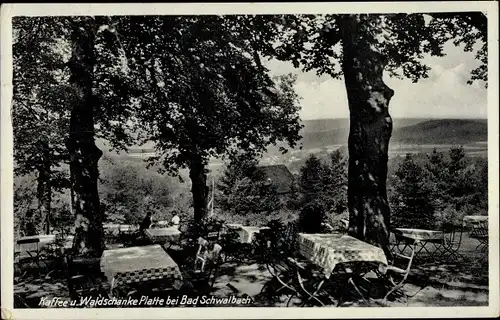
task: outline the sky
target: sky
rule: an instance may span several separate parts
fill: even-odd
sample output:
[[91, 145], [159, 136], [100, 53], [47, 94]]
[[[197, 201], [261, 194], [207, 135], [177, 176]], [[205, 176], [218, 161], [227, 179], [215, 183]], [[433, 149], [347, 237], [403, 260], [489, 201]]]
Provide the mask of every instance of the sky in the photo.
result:
[[[393, 118], [487, 118], [487, 91], [482, 83], [467, 84], [471, 72], [478, 64], [473, 53], [464, 51], [450, 43], [445, 45], [445, 57], [425, 57], [424, 62], [430, 67], [429, 78], [421, 80], [416, 84], [407, 79], [401, 80], [384, 75], [384, 81], [395, 93], [389, 105], [390, 111]], [[337, 80], [327, 76], [318, 77], [314, 72], [305, 73], [294, 68], [292, 64], [274, 60], [267, 63], [270, 73], [275, 75], [293, 73], [298, 76], [295, 88], [297, 93], [302, 97], [301, 102], [302, 108], [300, 112], [301, 119], [306, 120], [326, 118], [348, 118], [348, 110], [347, 97], [343, 79]]]

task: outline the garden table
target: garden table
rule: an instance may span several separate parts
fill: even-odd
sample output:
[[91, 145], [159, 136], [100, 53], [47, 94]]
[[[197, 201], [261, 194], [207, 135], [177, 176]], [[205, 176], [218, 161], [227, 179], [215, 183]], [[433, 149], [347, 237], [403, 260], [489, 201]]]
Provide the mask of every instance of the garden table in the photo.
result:
[[[417, 255], [424, 250], [432, 257], [434, 253], [438, 252], [441, 253], [445, 250], [444, 246], [445, 242], [445, 237], [444, 232], [440, 231], [411, 228], [395, 228], [391, 231], [394, 234], [398, 249], [401, 242], [405, 245], [401, 252], [405, 250], [408, 245], [414, 245], [416, 250], [415, 254]], [[427, 248], [427, 244], [433, 244], [435, 249], [432, 254]], [[417, 251], [417, 246], [419, 248]]]
[[299, 233], [298, 241], [300, 254], [316, 265], [321, 268], [326, 278], [329, 278], [338, 263], [359, 262], [375, 262], [383, 265], [387, 265], [387, 259], [382, 249], [347, 235], [337, 234], [311, 234]]
[[[15, 246], [15, 255], [20, 258], [29, 257], [30, 255], [29, 253], [37, 250], [41, 251], [44, 248], [54, 243], [56, 239], [56, 235], [53, 234], [49, 235], [38, 235], [21, 237], [16, 241]], [[67, 249], [72, 247], [73, 241], [74, 236], [68, 235], [64, 243], [64, 248]], [[38, 240], [38, 243], [28, 241], [30, 240]], [[25, 243], [18, 244], [18, 241], [23, 242], [27, 242]]]
[[134, 232], [138, 230], [139, 229], [137, 225], [121, 224], [119, 227], [119, 232], [123, 234], [129, 234]]
[[463, 221], [464, 225], [471, 225], [476, 224], [482, 222], [488, 222], [488, 216], [464, 216]]
[[147, 282], [151, 280], [158, 280], [165, 279], [182, 281], [182, 275], [177, 264], [174, 261], [163, 249], [160, 245], [152, 245], [148, 246], [143, 246], [123, 248], [104, 251], [101, 257], [100, 267], [110, 284], [110, 294], [112, 295], [114, 288], [121, 285], [136, 283]]
[[270, 229], [267, 227], [245, 226], [240, 226], [236, 231], [238, 234], [240, 238], [240, 243], [246, 243], [248, 244], [252, 242], [255, 238], [255, 234], [259, 233], [260, 231], [266, 229]]
[[132, 233], [138, 229], [138, 227], [134, 225], [124, 224], [118, 224], [106, 223], [108, 224], [103, 224], [103, 228], [106, 234], [112, 234], [116, 236], [121, 233]]
[[171, 227], [167, 227], [169, 228], [154, 228], [146, 229], [145, 232], [146, 236], [154, 243], [165, 244], [163, 243], [177, 241], [180, 237], [181, 233], [177, 228]]
[[227, 227], [232, 228], [239, 228], [243, 226], [242, 224], [238, 223], [230, 223], [226, 224]]
[[[321, 269], [322, 276], [307, 280], [305, 285], [304, 280], [300, 276], [300, 272], [297, 273], [299, 285], [303, 292], [308, 296], [303, 305], [310, 300], [314, 300], [321, 305], [325, 305], [318, 298], [324, 284], [331, 279], [335, 282], [337, 277], [331, 277], [338, 264], [345, 264], [356, 263], [355, 267], [353, 271], [354, 275], [349, 277], [348, 281], [364, 299], [363, 295], [353, 280], [353, 278], [359, 278], [367, 271], [357, 268], [359, 263], [373, 263], [378, 266], [380, 273], [384, 274], [388, 264], [387, 259], [382, 249], [344, 234], [309, 234], [299, 233], [298, 237], [299, 253], [315, 265]], [[312, 283], [311, 289], [306, 289], [307, 282]], [[370, 270], [373, 266], [370, 264], [366, 264]]]

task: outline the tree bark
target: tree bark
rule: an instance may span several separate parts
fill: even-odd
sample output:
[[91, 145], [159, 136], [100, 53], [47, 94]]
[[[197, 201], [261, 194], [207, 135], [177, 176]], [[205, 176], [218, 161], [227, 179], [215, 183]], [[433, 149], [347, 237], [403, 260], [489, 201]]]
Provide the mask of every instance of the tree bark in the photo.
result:
[[42, 223], [42, 227], [46, 233], [46, 234], [50, 234], [50, 225], [51, 203], [51, 175], [50, 152], [49, 146], [47, 140], [42, 137], [38, 142], [38, 149], [41, 157], [40, 162], [38, 166], [37, 189], [38, 211], [39, 216]]
[[92, 92], [93, 72], [95, 61], [94, 51], [95, 25], [90, 19], [74, 24], [72, 36], [72, 56], [69, 62], [71, 73], [70, 80], [77, 94], [78, 98], [71, 111], [69, 134], [67, 146], [70, 157], [70, 167], [72, 179], [72, 188], [74, 192], [74, 205], [76, 218], [75, 251], [99, 257], [104, 249], [104, 240], [102, 223], [103, 219], [98, 192], [98, 162], [103, 152], [95, 145], [94, 132], [94, 116], [95, 100]]
[[359, 239], [380, 247], [389, 254], [388, 246], [390, 225], [390, 209], [388, 204], [386, 187], [388, 152], [389, 141], [392, 133], [392, 120], [389, 113], [389, 104], [394, 92], [383, 82], [383, 72], [387, 62], [386, 58], [374, 47], [374, 36], [367, 22], [370, 17], [365, 15], [344, 15], [338, 23], [342, 34], [343, 52], [343, 71], [348, 99], [350, 115], [350, 131], [348, 141], [349, 156], [348, 183], [349, 234]]
[[194, 219], [197, 223], [207, 216], [207, 197], [208, 195], [207, 178], [205, 167], [202, 160], [196, 158], [191, 160], [190, 165], [190, 169], [189, 174], [192, 184], [192, 189], [194, 213]]

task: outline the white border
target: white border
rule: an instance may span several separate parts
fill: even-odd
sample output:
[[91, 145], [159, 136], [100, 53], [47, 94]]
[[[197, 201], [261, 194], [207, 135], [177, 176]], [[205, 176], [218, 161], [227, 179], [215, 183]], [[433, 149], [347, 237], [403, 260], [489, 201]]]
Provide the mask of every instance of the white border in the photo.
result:
[[13, 305], [13, 259], [13, 195], [12, 128], [10, 120], [10, 107], [12, 95], [12, 52], [11, 48], [12, 34], [11, 17], [16, 16], [77, 15], [149, 15], [213, 14], [302, 13], [365, 13], [463, 11], [482, 11], [487, 13], [489, 25], [489, 36], [488, 133], [489, 193], [489, 222], [490, 226], [489, 267], [489, 276], [490, 286], [488, 307], [456, 307], [362, 308], [201, 308], [131, 309], [79, 309], [67, 310], [61, 309], [13, 310], [12, 319], [144, 319], [190, 319], [194, 318], [209, 319], [228, 319], [239, 318], [256, 319], [285, 318], [364, 318], [399, 317], [404, 318], [431, 317], [446, 318], [499, 316], [499, 244], [498, 159], [499, 132], [498, 121], [499, 117], [498, 102], [498, 3], [494, 1], [452, 1], [448, 2], [435, 2], [303, 3], [237, 3], [145, 4], [19, 4], [1, 5], [1, 69], [2, 75], [1, 98], [1, 172], [0, 176], [1, 224], [1, 301], [8, 314]]

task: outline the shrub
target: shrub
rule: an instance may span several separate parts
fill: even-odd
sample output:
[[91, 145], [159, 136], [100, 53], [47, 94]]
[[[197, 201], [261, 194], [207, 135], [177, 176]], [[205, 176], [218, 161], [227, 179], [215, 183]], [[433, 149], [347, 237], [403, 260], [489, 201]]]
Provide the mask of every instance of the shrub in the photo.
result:
[[326, 212], [324, 203], [320, 200], [317, 200], [306, 203], [300, 213], [299, 219], [300, 231], [307, 233], [319, 233], [323, 230], [322, 223], [326, 221]]

